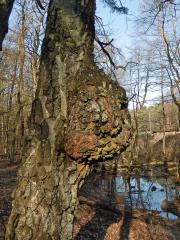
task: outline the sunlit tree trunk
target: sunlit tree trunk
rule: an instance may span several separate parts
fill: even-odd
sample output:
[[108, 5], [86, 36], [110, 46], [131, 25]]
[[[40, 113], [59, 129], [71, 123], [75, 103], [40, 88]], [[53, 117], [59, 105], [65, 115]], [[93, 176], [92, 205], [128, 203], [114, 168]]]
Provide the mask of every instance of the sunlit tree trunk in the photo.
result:
[[1, 152], [2, 150], [2, 155], [6, 154], [6, 150], [5, 139], [5, 134], [4, 119], [4, 115], [2, 115], [1, 122], [1, 140], [2, 138], [1, 143], [2, 149]]
[[24, 140], [25, 125], [24, 116], [24, 107], [25, 103], [24, 98], [24, 82], [25, 54], [25, 41], [26, 27], [27, 29], [26, 22], [26, 15], [25, 11], [26, 5], [27, 4], [26, 0], [24, 0], [19, 4], [20, 12], [20, 30], [17, 37], [18, 39], [17, 43], [18, 45], [18, 61], [17, 65], [19, 74], [18, 77], [17, 88], [17, 110], [14, 124], [13, 125], [13, 130], [11, 134], [12, 136], [12, 145], [10, 155], [10, 160], [14, 160], [16, 152], [18, 152], [21, 159], [21, 153]]
[[51, 0], [49, 6], [46, 31], [42, 49], [39, 78], [35, 99], [32, 105], [31, 115], [29, 121], [29, 131], [27, 135], [23, 162], [18, 174], [17, 186], [13, 193], [13, 206], [6, 233], [6, 239], [55, 239], [68, 240], [72, 239], [72, 232], [74, 213], [78, 203], [77, 193], [85, 178], [90, 171], [91, 165], [95, 162], [113, 158], [114, 155], [119, 154], [127, 147], [130, 135], [130, 121], [127, 109], [127, 101], [124, 90], [111, 80], [95, 66], [93, 59], [94, 24], [95, 0], [82, 1], [78, 0], [65, 1], [61, 0], [57, 1]]
[[164, 160], [165, 160], [166, 154], [166, 120], [165, 107], [164, 92], [164, 77], [161, 69], [161, 94], [162, 110], [162, 116], [163, 128], [163, 132], [162, 147]]
[[[17, 78], [17, 59], [15, 59], [15, 63], [13, 73], [12, 80], [11, 84], [10, 89], [8, 100], [8, 108], [7, 125], [7, 148], [8, 154], [11, 160], [13, 159], [14, 145], [12, 139], [12, 134], [11, 130], [12, 126], [12, 121], [11, 119], [13, 115], [12, 111], [13, 107], [13, 96], [15, 85]], [[14, 127], [14, 124], [13, 125]]]

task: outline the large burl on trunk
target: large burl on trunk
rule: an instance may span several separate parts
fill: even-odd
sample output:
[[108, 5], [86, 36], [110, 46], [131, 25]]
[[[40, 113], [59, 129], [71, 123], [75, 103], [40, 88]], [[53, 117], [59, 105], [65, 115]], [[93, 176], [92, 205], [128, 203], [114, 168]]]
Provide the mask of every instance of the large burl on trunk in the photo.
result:
[[94, 22], [95, 1], [89, 0], [83, 1], [79, 0], [59, 1], [51, 0], [49, 6], [46, 31], [42, 49], [39, 82], [29, 121], [29, 131], [27, 135], [24, 159], [18, 174], [17, 186], [13, 193], [13, 206], [6, 233], [6, 239], [37, 239], [55, 239], [68, 240], [72, 239], [72, 229], [75, 210], [78, 202], [77, 193], [85, 178], [89, 173], [93, 162], [112, 159], [115, 155], [119, 154], [127, 147], [130, 135], [130, 121], [127, 109], [127, 101], [124, 90], [111, 80], [101, 71], [97, 68], [93, 60]]

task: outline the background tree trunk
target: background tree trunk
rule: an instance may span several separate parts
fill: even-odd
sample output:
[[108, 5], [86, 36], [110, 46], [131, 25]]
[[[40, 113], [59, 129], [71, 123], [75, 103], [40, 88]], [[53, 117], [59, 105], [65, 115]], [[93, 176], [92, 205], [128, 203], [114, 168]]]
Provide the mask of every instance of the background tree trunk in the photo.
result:
[[90, 0], [84, 1], [65, 1], [61, 0], [57, 1], [51, 0], [49, 6], [45, 38], [43, 43], [39, 79], [35, 99], [33, 103], [25, 145], [23, 162], [18, 174], [17, 186], [13, 193], [13, 207], [7, 228], [6, 239], [57, 239], [68, 240], [72, 239], [72, 232], [74, 213], [78, 202], [77, 193], [85, 178], [89, 173], [94, 162], [111, 159], [117, 154], [119, 154], [127, 147], [130, 136], [130, 120], [127, 108], [127, 101], [124, 90], [111, 80], [95, 66], [93, 59], [94, 24], [95, 1]]
[[25, 94], [24, 87], [25, 83], [24, 82], [24, 78], [25, 58], [25, 44], [26, 24], [26, 19], [25, 8], [27, 4], [27, 2], [26, 1], [22, 1], [19, 5], [21, 20], [19, 24], [20, 24], [20, 31], [18, 35], [18, 55], [19, 53], [18, 59], [18, 63], [19, 73], [17, 87], [18, 88], [17, 95], [17, 100], [18, 108], [16, 114], [13, 131], [12, 132], [12, 145], [10, 155], [10, 159], [12, 162], [15, 158], [16, 153], [17, 151], [20, 155], [20, 159], [21, 158], [21, 154], [24, 141], [25, 124], [24, 117], [24, 107], [25, 103], [24, 98], [24, 92]]

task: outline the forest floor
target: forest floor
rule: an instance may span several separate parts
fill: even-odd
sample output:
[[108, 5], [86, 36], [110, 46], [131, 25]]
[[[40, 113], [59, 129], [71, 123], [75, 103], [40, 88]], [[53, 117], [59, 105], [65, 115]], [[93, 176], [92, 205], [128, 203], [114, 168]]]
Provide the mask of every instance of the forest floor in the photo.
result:
[[16, 183], [16, 179], [17, 173], [19, 166], [19, 162], [17, 162], [11, 163], [8, 158], [7, 158], [4, 156], [0, 156], [0, 240], [4, 239], [5, 229], [6, 224], [8, 220], [8, 216], [10, 215], [11, 209], [11, 196], [12, 190]]
[[161, 217], [154, 211], [146, 211], [138, 209], [133, 210], [126, 208], [117, 210], [108, 208], [108, 207], [92, 201], [89, 201], [89, 199], [84, 199], [80, 204], [77, 212], [74, 227], [74, 240], [180, 240], [180, 220], [175, 220], [171, 221]]
[[[89, 194], [89, 190], [83, 190], [80, 194], [79, 198], [80, 202], [76, 215], [74, 227], [74, 240], [146, 240], [176, 240], [180, 239], [180, 220], [173, 220], [173, 221], [160, 217], [156, 211], [146, 211], [138, 209], [132, 209], [129, 207], [118, 207], [118, 204], [110, 206], [103, 196], [99, 196], [97, 201], [97, 193]], [[18, 162], [12, 164], [7, 158], [1, 158], [0, 161], [0, 240], [4, 240], [5, 229], [11, 209], [11, 194], [12, 190], [15, 185], [17, 172], [19, 166]]]
[[98, 180], [99, 176], [95, 174], [95, 178], [92, 173], [92, 177], [88, 177], [79, 194], [79, 200], [80, 204], [76, 215], [74, 227], [74, 240], [180, 240], [180, 218], [173, 220], [160, 216], [159, 212], [155, 210], [149, 210], [137, 208], [132, 207], [124, 202], [123, 198], [115, 196], [114, 198], [112, 193], [100, 191]]

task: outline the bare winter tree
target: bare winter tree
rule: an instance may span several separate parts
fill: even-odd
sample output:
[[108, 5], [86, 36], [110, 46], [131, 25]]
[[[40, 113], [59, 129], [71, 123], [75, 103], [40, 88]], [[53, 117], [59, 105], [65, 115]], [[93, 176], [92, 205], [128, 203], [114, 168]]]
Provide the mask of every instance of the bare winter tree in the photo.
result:
[[153, 36], [156, 36], [156, 43], [159, 50], [161, 47], [161, 51], [159, 51], [159, 58], [163, 61], [159, 65], [159, 69], [163, 67], [166, 71], [166, 83], [168, 82], [169, 87], [171, 92], [172, 98], [178, 110], [178, 121], [180, 127], [180, 103], [179, 99], [180, 87], [179, 83], [180, 75], [180, 63], [179, 59], [180, 53], [180, 42], [179, 40], [180, 34], [178, 29], [180, 16], [180, 5], [179, 1], [174, 0], [174, 1], [159, 0], [155, 1], [148, 2], [144, 1], [144, 14], [143, 23], [146, 27], [146, 31], [153, 32]]

